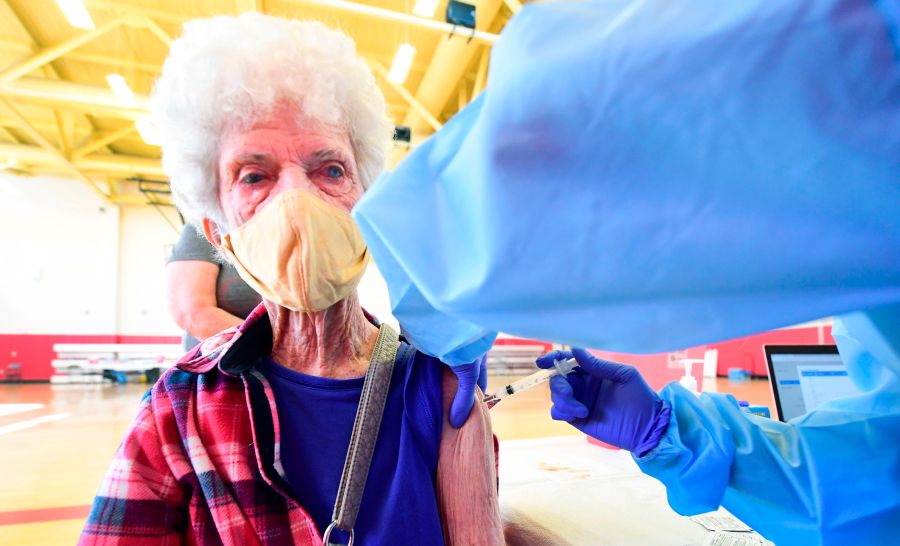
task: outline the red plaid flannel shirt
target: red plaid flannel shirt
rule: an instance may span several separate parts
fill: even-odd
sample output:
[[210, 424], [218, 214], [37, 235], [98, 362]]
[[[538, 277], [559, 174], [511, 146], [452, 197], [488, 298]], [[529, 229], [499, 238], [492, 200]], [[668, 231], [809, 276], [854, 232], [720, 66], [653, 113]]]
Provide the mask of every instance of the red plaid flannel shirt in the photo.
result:
[[239, 326], [212, 337], [184, 356], [175, 367], [167, 371], [142, 400], [137, 416], [117, 452], [98, 493], [80, 539], [79, 545], [150, 545], [213, 544], [246, 545], [277, 544], [318, 545], [323, 544], [312, 518], [290, 495], [280, 471], [279, 427], [272, 389], [253, 364], [271, 353], [272, 332], [264, 307], [260, 306]]

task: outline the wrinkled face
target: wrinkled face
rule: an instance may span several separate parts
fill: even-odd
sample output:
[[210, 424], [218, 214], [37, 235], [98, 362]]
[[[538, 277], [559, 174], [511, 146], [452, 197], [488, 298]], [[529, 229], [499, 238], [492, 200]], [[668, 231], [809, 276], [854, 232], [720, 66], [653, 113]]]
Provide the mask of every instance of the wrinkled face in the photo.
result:
[[283, 192], [298, 189], [307, 191], [335, 207], [349, 212], [364, 191], [356, 170], [356, 164], [348, 133], [310, 119], [298, 121], [294, 110], [282, 106], [271, 115], [248, 129], [227, 131], [222, 138], [217, 169], [219, 178], [218, 193], [220, 204], [232, 229], [241, 226]]

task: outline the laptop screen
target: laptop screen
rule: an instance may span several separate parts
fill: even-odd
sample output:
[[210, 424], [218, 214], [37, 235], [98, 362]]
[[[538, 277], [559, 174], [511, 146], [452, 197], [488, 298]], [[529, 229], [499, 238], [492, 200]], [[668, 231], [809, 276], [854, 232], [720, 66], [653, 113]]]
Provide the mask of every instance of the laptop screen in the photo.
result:
[[848, 376], [846, 369], [838, 354], [835, 346], [766, 346], [766, 354], [778, 417], [783, 422], [805, 414], [825, 402], [858, 393], [857, 389]]

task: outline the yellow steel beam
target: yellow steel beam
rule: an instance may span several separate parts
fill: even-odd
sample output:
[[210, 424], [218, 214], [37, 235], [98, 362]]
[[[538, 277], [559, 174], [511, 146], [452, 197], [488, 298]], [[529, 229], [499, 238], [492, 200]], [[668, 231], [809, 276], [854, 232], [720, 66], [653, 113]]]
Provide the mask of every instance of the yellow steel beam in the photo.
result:
[[[43, 132], [52, 132], [57, 130], [55, 121], [52, 122], [30, 119], [32, 126]], [[19, 126], [18, 121], [8, 116], [0, 116], [0, 127], [10, 127], [14, 128]]]
[[98, 150], [136, 131], [134, 125], [130, 125], [117, 131], [112, 131], [94, 135], [90, 141], [72, 152], [71, 157], [74, 160], [82, 158], [93, 152]]
[[[149, 111], [149, 96], [136, 93], [137, 107], [123, 106], [109, 89], [65, 81], [40, 78], [24, 77], [7, 84], [0, 84], [0, 96], [6, 96], [19, 101], [55, 107], [64, 107], [71, 110], [108, 117], [133, 121], [146, 118]], [[392, 103], [390, 107], [397, 109], [401, 103]], [[2, 118], [0, 118], [0, 125], [4, 124]], [[407, 104], [403, 103], [404, 110]]]
[[60, 111], [54, 108], [53, 113], [57, 132], [57, 136], [59, 143], [59, 149], [64, 156], [68, 156], [71, 150], [71, 144], [67, 135], [63, 119]]
[[263, 0], [235, 0], [235, 13], [239, 14], [242, 13], [249, 12], [264, 13], [264, 4]]
[[504, 4], [515, 14], [519, 12], [523, 8], [523, 4], [518, 0], [504, 0]]
[[161, 73], [162, 65], [114, 57], [108, 57], [101, 55], [78, 52], [71, 52], [66, 55], [64, 59], [79, 62], [104, 66], [110, 66], [119, 69], [127, 69], [156, 74]]
[[85, 0], [84, 2], [87, 7], [109, 12], [115, 15], [139, 15], [152, 18], [152, 19], [170, 24], [179, 26], [193, 17], [156, 9], [129, 5], [116, 0]]
[[13, 142], [19, 142], [19, 141], [14, 134], [7, 130], [5, 126], [2, 126], [2, 124], [0, 124], [0, 136], [4, 137]]
[[[65, 60], [98, 65], [144, 72], [158, 75], [162, 69], [162, 65], [153, 63], [139, 61], [112, 56], [74, 51], [64, 55]], [[8, 40], [0, 39], [0, 50], [25, 54], [35, 54], [35, 48], [25, 43]], [[385, 63], [391, 63], [394, 54], [377, 54], [360, 50], [358, 53], [363, 57]], [[411, 73], [422, 72], [428, 68], [428, 62], [417, 60], [411, 65]]]
[[76, 122], [76, 114], [73, 112], [65, 110], [61, 110], [60, 113], [62, 119], [63, 133], [65, 134], [68, 141], [69, 147], [67, 155], [75, 148], [78, 141], [78, 126]]
[[[93, 30], [82, 34], [53, 46], [41, 49], [30, 57], [0, 72], [0, 83], [7, 83], [27, 74], [61, 57], [70, 53], [75, 49], [123, 25], [133, 28], [145, 28], [159, 38], [167, 46], [171, 46], [172, 37], [151, 18], [143, 15], [128, 15], [117, 18]], [[94, 58], [98, 57], [85, 54], [80, 54], [80, 59]]]
[[116, 185], [111, 177], [105, 177], [105, 183], [107, 190], [107, 194], [111, 196], [111, 199], [115, 200], [117, 196], [116, 193]]
[[[47, 52], [48, 48], [44, 48], [37, 40], [32, 30], [25, 23], [15, 8], [7, 2], [9, 8], [13, 15], [15, 20], [29, 40], [28, 48], [29, 59], [33, 59], [43, 51]], [[44, 73], [56, 78], [60, 78], [60, 75], [49, 61], [42, 65]], [[72, 134], [70, 139], [71, 143], [75, 141], [75, 132], [77, 125], [74, 119], [72, 119], [70, 128]], [[81, 117], [89, 127], [93, 127], [92, 120], [86, 116]]]
[[482, 92], [486, 84], [489, 64], [490, 50], [485, 48], [480, 58], [473, 87], [472, 96], [475, 97]]
[[[53, 108], [53, 116], [55, 123], [55, 131], [57, 136], [59, 147], [64, 156], [68, 156], [71, 145], [61, 113], [59, 109]], [[44, 65], [41, 70], [48, 78], [52, 78], [54, 72], [49, 65]]]
[[29, 43], [26, 43], [20, 40], [16, 40], [8, 38], [0, 38], [0, 49], [12, 52], [27, 54], [33, 54], [36, 52], [36, 48]]
[[[123, 106], [109, 89], [74, 83], [67, 81], [25, 77], [12, 82], [0, 85], [0, 95], [19, 101], [46, 106], [108, 117], [133, 121], [146, 118], [149, 111], [148, 104], [149, 100], [146, 95], [136, 94], [137, 107]], [[398, 104], [391, 104], [394, 111], [398, 110]], [[0, 126], [5, 122], [0, 117]]]
[[117, 195], [112, 198], [112, 202], [121, 206], [145, 206], [149, 205], [147, 198], [142, 195]]
[[[456, 31], [461, 38], [460, 42], [466, 42], [470, 37], [473, 41], [491, 44], [497, 41], [499, 35], [484, 31], [481, 25], [477, 25], [476, 30], [472, 31], [468, 29], [455, 27], [447, 22], [415, 16], [407, 13], [394, 11], [373, 6], [344, 0], [285, 0], [288, 4], [310, 5], [348, 12], [359, 15], [400, 23], [446, 34]], [[494, 14], [489, 15], [492, 21]]]
[[148, 17], [144, 17], [143, 26], [152, 33], [158, 38], [168, 47], [170, 47], [173, 40], [170, 35], [166, 32], [154, 21]]
[[14, 144], [0, 143], [0, 161], [5, 161], [13, 158], [24, 164], [34, 165], [39, 167], [58, 166], [55, 157], [44, 149], [37, 146], [18, 144]]
[[[66, 109], [114, 118], [135, 121], [146, 118], [150, 110], [149, 105], [150, 100], [146, 95], [135, 93], [136, 107], [124, 106], [109, 89], [60, 80], [24, 77], [6, 84], [0, 84], [0, 95], [24, 102], [55, 107], [65, 107]], [[399, 104], [392, 104], [391, 107], [396, 108]], [[0, 126], [4, 120], [0, 117]]]
[[[64, 56], [65, 60], [98, 65], [144, 72], [156, 75], [160, 74], [163, 65], [103, 55], [73, 51]], [[29, 54], [34, 54], [35, 48], [25, 43], [8, 40], [0, 39], [0, 50]], [[391, 63], [394, 54], [389, 55], [360, 51], [360, 55], [367, 59], [372, 59], [384, 63]], [[428, 68], [428, 63], [418, 59], [411, 67], [411, 73], [419, 73]]]
[[76, 166], [86, 172], [92, 172], [133, 176], [139, 174], [164, 177], [166, 174], [159, 159], [146, 157], [130, 156], [119, 154], [92, 154], [74, 162]]
[[467, 83], [464, 79], [463, 81], [461, 81], [459, 86], [458, 101], [458, 111], [460, 111], [467, 105], [469, 101], [468, 94], [468, 88]]
[[43, 149], [50, 154], [75, 177], [87, 184], [89, 188], [93, 191], [106, 203], [110, 203], [110, 199], [108, 195], [101, 190], [90, 178], [85, 175], [35, 129], [10, 101], [4, 98], [0, 97], [0, 101], [19, 122], [22, 130]]
[[[157, 74], [161, 72], [161, 65], [152, 63], [143, 62], [111, 56], [107, 56], [96, 54], [73, 51], [64, 55], [65, 59], [78, 62], [108, 66], [112, 66], [118, 69], [126, 68], [128, 69]], [[0, 49], [7, 52], [30, 55], [34, 55], [39, 49], [28, 43], [7, 39], [0, 39]]]
[[426, 122], [436, 131], [440, 129], [442, 125], [429, 111], [426, 107], [419, 102], [403, 85], [394, 83], [387, 80], [387, 69], [379, 63], [374, 61], [370, 61], [370, 65], [377, 74], [382, 77], [387, 84], [396, 91], [408, 102], [412, 109], [419, 113]]
[[[82, 172], [87, 172], [123, 176], [142, 174], [150, 176], [166, 176], [159, 159], [118, 154], [93, 153], [81, 158], [74, 159], [70, 162]], [[28, 145], [0, 143], [0, 160], [15, 158], [24, 164], [34, 166], [43, 171], [59, 172], [62, 165], [59, 160], [58, 155], [41, 147]]]
[[[415, 97], [430, 113], [436, 114], [442, 111], [468, 68], [473, 57], [483, 45], [474, 42], [470, 43], [463, 39], [445, 39], [441, 40], [432, 57], [431, 63], [420, 81]], [[476, 10], [476, 29], [488, 29], [499, 13], [503, 0], [473, 0]], [[411, 110], [404, 118], [403, 125], [409, 126], [414, 133], [426, 133], [430, 131], [418, 110]], [[466, 36], [466, 28], [457, 31], [457, 36]]]
[[0, 72], [0, 83], [7, 83], [17, 79], [55, 60], [69, 52], [120, 26], [126, 22], [127, 18], [118, 18], [98, 27], [94, 30], [80, 34], [73, 38], [51, 47], [44, 48], [32, 56]]
[[64, 106], [70, 109], [135, 121], [146, 117], [148, 110], [148, 101], [147, 96], [136, 94], [138, 107], [122, 106], [110, 90], [65, 81], [23, 77], [15, 81], [4, 84], [0, 83], [0, 95], [20, 100], [52, 106]]

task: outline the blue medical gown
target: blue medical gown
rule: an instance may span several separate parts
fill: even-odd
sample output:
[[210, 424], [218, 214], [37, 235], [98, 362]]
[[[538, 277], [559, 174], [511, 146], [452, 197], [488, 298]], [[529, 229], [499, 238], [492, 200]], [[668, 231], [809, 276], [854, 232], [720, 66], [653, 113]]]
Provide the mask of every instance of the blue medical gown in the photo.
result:
[[900, 535], [900, 305], [863, 313], [852, 313], [835, 322], [833, 333], [852, 380], [861, 391], [861, 395], [831, 401], [805, 415], [784, 423], [743, 413], [731, 395], [703, 394], [698, 398], [676, 384], [669, 385], [659, 394], [673, 406], [671, 425], [658, 447], [637, 461], [642, 470], [665, 484], [670, 505], [685, 516], [713, 510], [722, 505], [779, 546], [795, 545], [896, 544]]
[[409, 339], [423, 351], [453, 364], [469, 362], [489, 348], [496, 332], [624, 352], [657, 352], [712, 342], [900, 300], [900, 72], [897, 1], [829, 0], [648, 0], [530, 3], [506, 27], [492, 54], [487, 90], [367, 191], [353, 213], [389, 286], [393, 309]]
[[900, 146], [900, 2], [851, 0], [558, 2], [527, 5], [510, 23], [492, 52], [488, 90], [374, 185], [353, 212], [389, 285], [395, 314], [420, 349], [452, 363], [468, 361], [488, 348], [496, 331], [623, 352], [658, 352], [730, 338], [829, 315], [843, 315], [833, 331], [853, 381], [865, 392], [857, 397], [834, 401], [787, 424], [745, 415], [728, 395], [704, 394], [698, 400], [675, 384], [660, 393], [673, 405], [673, 421], [659, 447], [638, 462], [645, 471], [665, 482], [672, 507], [685, 514], [711, 510], [722, 504], [779, 544], [889, 544], [900, 538]]

